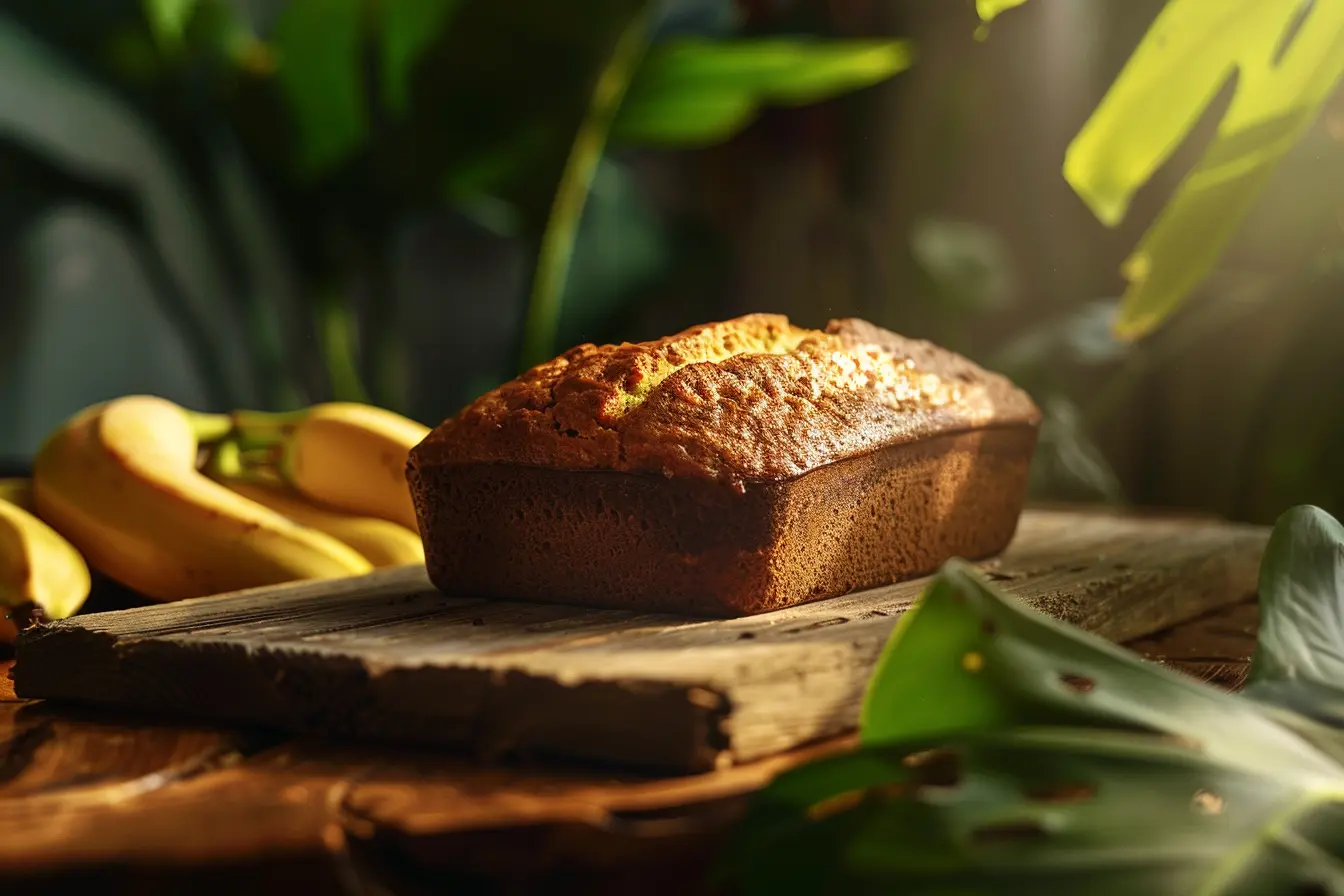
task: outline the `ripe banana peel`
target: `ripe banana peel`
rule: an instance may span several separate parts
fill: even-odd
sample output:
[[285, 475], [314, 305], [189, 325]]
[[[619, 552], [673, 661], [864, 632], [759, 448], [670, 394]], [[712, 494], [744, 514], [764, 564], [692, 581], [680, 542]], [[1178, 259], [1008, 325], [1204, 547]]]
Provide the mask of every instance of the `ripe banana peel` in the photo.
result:
[[50, 619], [64, 618], [76, 612], [87, 598], [91, 589], [91, 576], [85, 560], [71, 544], [33, 513], [31, 482], [26, 479], [2, 479], [0, 483], [0, 643], [10, 643], [17, 635], [17, 627], [6, 611], [33, 603]]
[[238, 478], [245, 475], [236, 459], [236, 443], [225, 442], [215, 448], [211, 463], [211, 476], [236, 493], [265, 506], [303, 525], [330, 535], [353, 548], [376, 568], [412, 564], [423, 564], [425, 560], [423, 542], [417, 533], [396, 523], [380, 518], [354, 515], [316, 504], [278, 480], [271, 482]]
[[361, 403], [328, 402], [291, 413], [236, 412], [233, 416], [236, 437], [248, 457], [265, 451], [278, 476], [310, 500], [353, 514], [389, 520], [417, 533], [419, 528], [405, 473], [410, 450], [430, 433], [428, 427], [393, 412]]
[[34, 462], [33, 495], [37, 513], [66, 538], [101, 572], [154, 600], [169, 601], [303, 579], [342, 577], [367, 573], [373, 567], [359, 552], [333, 537], [300, 524], [215, 482], [197, 470], [197, 455], [202, 442], [220, 439], [232, 428], [228, 415], [195, 414], [168, 400], [151, 396], [128, 396], [85, 409], [68, 420], [41, 448]]

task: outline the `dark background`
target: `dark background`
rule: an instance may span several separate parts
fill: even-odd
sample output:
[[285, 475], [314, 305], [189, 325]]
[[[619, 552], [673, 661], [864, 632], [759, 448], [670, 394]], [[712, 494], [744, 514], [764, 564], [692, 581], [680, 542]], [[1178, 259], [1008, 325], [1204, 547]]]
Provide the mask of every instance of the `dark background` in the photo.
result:
[[[636, 340], [749, 311], [779, 311], [808, 326], [850, 314], [942, 343], [1017, 378], [1048, 412], [1034, 485], [1037, 498], [1193, 507], [1264, 523], [1295, 502], [1344, 511], [1344, 397], [1338, 387], [1344, 245], [1344, 102], [1338, 98], [1280, 169], [1217, 270], [1165, 328], [1134, 346], [1115, 343], [1108, 331], [1123, 260], [1205, 142], [1220, 106], [1139, 198], [1122, 227], [1103, 228], [1060, 175], [1064, 150], [1162, 5], [1154, 0], [1034, 0], [999, 17], [981, 42], [970, 0], [663, 0], [655, 35], [799, 35], [908, 38], [919, 51], [916, 65], [877, 85], [809, 106], [769, 109], [725, 143], [690, 148], [612, 148], [600, 163], [579, 232], [553, 352], [580, 341]], [[429, 37], [400, 118], [373, 104], [365, 147], [314, 175], [294, 164], [316, 151], [258, 61], [251, 72], [233, 26], [202, 18], [176, 53], [155, 45], [139, 1], [4, 0], [0, 25], [28, 49], [0, 43], [0, 457], [16, 470], [68, 413], [123, 392], [155, 392], [196, 408], [289, 407], [330, 397], [374, 400], [432, 424], [517, 371], [538, 235], [566, 144], [548, 145], [548, 129], [587, 101], [597, 50], [610, 45], [621, 1], [470, 0]], [[322, 57], [344, 40], [332, 17], [315, 18], [290, 43]], [[252, 0], [239, 6], [263, 39], [284, 11], [284, 0]], [[318, 82], [318, 97], [342, 75], [335, 67]], [[325, 109], [325, 126], [340, 130], [340, 110]]]

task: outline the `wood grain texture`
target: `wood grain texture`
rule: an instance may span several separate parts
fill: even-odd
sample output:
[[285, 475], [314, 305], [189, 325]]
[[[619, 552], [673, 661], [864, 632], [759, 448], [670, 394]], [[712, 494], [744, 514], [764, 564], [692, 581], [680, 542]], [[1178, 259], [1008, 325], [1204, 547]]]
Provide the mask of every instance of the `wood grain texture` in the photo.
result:
[[1158, 633], [1131, 642], [1126, 646], [1145, 657], [1180, 670], [1206, 682], [1230, 689], [1239, 689], [1245, 682], [1256, 643], [1259, 620], [1259, 602], [1252, 600], [1219, 609]]
[[[307, 583], [66, 620], [20, 637], [14, 676], [18, 694], [348, 738], [472, 748], [482, 757], [552, 757], [628, 764], [649, 770], [702, 771], [766, 756], [852, 730], [871, 667], [897, 619], [922, 589], [919, 580], [742, 619], [712, 620], [583, 608], [444, 597], [428, 589], [422, 569], [399, 569], [350, 580]], [[1043, 611], [1117, 641], [1140, 637], [1253, 595], [1267, 530], [1216, 522], [1041, 511], [1025, 514], [1018, 536], [1005, 555], [981, 566], [1003, 587]]]
[[[0, 877], [6, 893], [96, 890], [101, 893], [174, 892], [200, 888], [209, 893], [392, 892], [702, 893], [703, 876], [725, 832], [739, 819], [750, 795], [784, 769], [820, 755], [852, 748], [853, 738], [843, 737], [753, 762], [699, 775], [653, 778], [623, 772], [485, 767], [434, 751], [258, 741], [254, 735], [228, 734], [234, 750], [219, 761], [156, 777], [156, 786], [132, 790], [115, 786], [153, 764], [152, 755], [169, 766], [172, 754], [190, 755], [205, 729], [164, 727], [125, 715], [90, 723], [63, 710], [49, 709], [57, 724], [43, 748], [89, 754], [104, 744], [148, 739], [150, 750], [111, 749], [105, 779], [82, 781], [76, 761], [49, 766], [47, 793], [0, 791]], [[1199, 674], [1211, 668], [1243, 670], [1254, 647], [1256, 615], [1254, 602], [1224, 607], [1126, 645], [1142, 655]], [[0, 733], [0, 755], [19, 776], [33, 781], [24, 753]], [[12, 701], [0, 707], [27, 711], [43, 704]], [[103, 781], [113, 783], [101, 799], [89, 799]], [[162, 749], [175, 733], [183, 740], [177, 751]], [[1239, 676], [1214, 682], [1234, 688]]]

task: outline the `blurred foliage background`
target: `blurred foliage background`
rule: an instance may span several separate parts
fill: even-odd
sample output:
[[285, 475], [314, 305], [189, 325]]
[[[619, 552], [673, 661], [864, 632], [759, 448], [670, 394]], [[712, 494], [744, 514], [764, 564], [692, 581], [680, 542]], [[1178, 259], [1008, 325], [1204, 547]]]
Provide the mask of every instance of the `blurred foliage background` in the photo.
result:
[[1123, 262], [1203, 150], [1233, 95], [1230, 83], [1113, 228], [1102, 225], [1061, 175], [1066, 150], [1163, 6], [1161, 0], [1031, 0], [980, 32], [973, 0], [80, 0], [0, 0], [0, 421], [0, 456], [21, 465], [58, 421], [84, 405], [126, 392], [153, 392], [201, 409], [294, 407], [332, 397], [375, 401], [432, 424], [526, 365], [578, 342], [645, 338], [752, 310], [780, 311], [809, 326], [850, 314], [947, 345], [1018, 379], [1048, 412], [1033, 485], [1036, 498], [1193, 507], [1264, 523], [1295, 502], [1344, 512], [1344, 479], [1332, 463], [1344, 450], [1344, 392], [1336, 387], [1344, 280], [1344, 99], [1336, 94], [1267, 179], [1225, 253], [1165, 326], [1132, 343], [1111, 336]]

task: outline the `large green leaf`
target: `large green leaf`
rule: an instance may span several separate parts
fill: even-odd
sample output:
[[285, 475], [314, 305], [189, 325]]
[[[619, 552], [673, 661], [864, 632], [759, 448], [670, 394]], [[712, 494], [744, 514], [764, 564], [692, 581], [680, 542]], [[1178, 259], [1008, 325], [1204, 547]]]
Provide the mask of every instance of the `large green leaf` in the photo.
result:
[[745, 894], [789, 892], [952, 894], [1229, 894], [1344, 892], [1344, 768], [1330, 776], [1299, 773], [1290, 756], [1268, 754], [1258, 769], [1222, 762], [1190, 748], [1142, 735], [1072, 729], [1019, 729], [973, 733], [865, 749], [804, 766], [782, 775], [759, 796], [726, 855], [722, 870]]
[[364, 0], [289, 0], [275, 25], [272, 42], [279, 55], [278, 83], [295, 120], [298, 139], [295, 163], [302, 175], [310, 177], [323, 175], [343, 162], [368, 139], [368, 119], [362, 74], [363, 31], [366, 12]]
[[1027, 0], [976, 0], [977, 12], [982, 21], [989, 22], [1003, 12], [1009, 9], [1022, 5]]
[[1334, 517], [1315, 506], [1297, 506], [1284, 513], [1277, 521], [1262, 560], [1259, 588], [1261, 615], [1257, 649], [1252, 662], [1246, 696], [1292, 709], [1338, 728], [1344, 728], [1344, 528]]
[[612, 141], [650, 145], [678, 146], [699, 145], [725, 140], [749, 123], [763, 104], [792, 105], [810, 103], [880, 82], [910, 65], [914, 54], [908, 42], [888, 40], [820, 40], [767, 38], [717, 41], [694, 39], [670, 41], [651, 50], [636, 74], [612, 128]]
[[1172, 155], [1225, 84], [1235, 75], [1235, 92], [1214, 139], [1122, 268], [1129, 283], [1115, 327], [1127, 338], [1142, 336], [1158, 325], [1213, 268], [1280, 161], [1313, 122], [1344, 73], [1344, 0], [1314, 0], [1297, 30], [1304, 3], [1287, 0], [1170, 0], [1069, 148], [1064, 163], [1064, 176], [1104, 223], [1114, 225], [1123, 219], [1133, 196]]
[[1251, 682], [1274, 680], [1309, 680], [1344, 689], [1344, 527], [1331, 515], [1315, 506], [1298, 506], [1284, 513], [1275, 525], [1262, 560], [1259, 587], [1261, 611], [1258, 646], [1249, 675]]
[[1270, 755], [1289, 757], [1301, 768], [1329, 774], [1335, 764], [1302, 739], [1273, 721], [1274, 710], [1210, 687], [1177, 672], [1145, 662], [1131, 652], [997, 593], [970, 564], [953, 560], [935, 578], [917, 604], [898, 623], [876, 667], [861, 711], [861, 737], [865, 743], [881, 743], [970, 730], [988, 730], [1010, 725], [1082, 726], [1155, 732], [1196, 741], [1211, 759], [1253, 767]]
[[4, 77], [0, 79], [0, 138], [22, 147], [58, 167], [106, 189], [122, 192], [138, 212], [155, 268], [163, 270], [168, 289], [159, 299], [177, 304], [176, 318], [193, 321], [192, 330], [211, 334], [210, 341], [192, 346], [197, 362], [220, 387], [212, 399], [226, 406], [255, 402], [255, 383], [248, 367], [249, 353], [230, 290], [207, 223], [210, 219], [198, 195], [170, 148], [130, 105], [43, 46], [35, 36], [0, 17], [0, 59], [4, 59]]
[[408, 106], [408, 84], [413, 70], [461, 4], [463, 0], [383, 0], [379, 12], [379, 35], [381, 55], [383, 101], [394, 114], [405, 114]]
[[744, 893], [797, 892], [1220, 894], [1344, 891], [1344, 766], [1337, 733], [1280, 707], [1223, 692], [1160, 667], [999, 594], [967, 564], [955, 560], [946, 566], [895, 630], [872, 680], [862, 713], [860, 749], [786, 772], [759, 794], [724, 857], [723, 871]]

